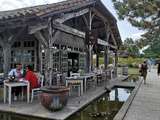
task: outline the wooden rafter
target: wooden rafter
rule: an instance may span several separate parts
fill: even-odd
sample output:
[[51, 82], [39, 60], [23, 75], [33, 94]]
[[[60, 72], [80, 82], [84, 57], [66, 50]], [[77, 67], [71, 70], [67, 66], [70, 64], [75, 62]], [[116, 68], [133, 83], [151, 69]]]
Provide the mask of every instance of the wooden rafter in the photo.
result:
[[95, 15], [99, 17], [105, 22], [109, 24], [109, 22], [106, 18], [106, 17], [101, 14], [97, 9], [93, 8], [92, 10], [95, 14]]
[[117, 46], [115, 46], [111, 44], [110, 44], [106, 41], [98, 38], [98, 44], [105, 46], [106, 46], [110, 47], [114, 49], [117, 49]]
[[[82, 32], [78, 30], [63, 24], [53, 21], [53, 28], [67, 33], [75, 35], [80, 37], [85, 38], [85, 33]], [[40, 30], [45, 29], [47, 28], [47, 24], [40, 24], [35, 26], [29, 27], [29, 31], [28, 29], [29, 33], [30, 34], [36, 33], [35, 32]]]
[[45, 46], [43, 47], [48, 47], [48, 43], [44, 36], [43, 35], [41, 31], [36, 31], [38, 32], [34, 33], [34, 36]]
[[81, 16], [89, 12], [89, 9], [87, 8], [82, 10], [81, 10], [77, 12], [68, 13], [63, 15], [62, 16], [62, 17], [56, 19], [55, 21], [61, 23], [63, 23], [68, 20], [73, 18]]
[[117, 43], [114, 36], [112, 32], [111, 31], [111, 35], [114, 45], [117, 46]]
[[53, 23], [54, 25], [53, 24], [54, 28], [67, 33], [75, 35], [80, 37], [85, 38], [85, 33], [71, 27], [67, 26], [66, 25], [55, 22]]
[[36, 32], [47, 28], [47, 24], [45, 23], [41, 23], [34, 26], [33, 24], [33, 26], [29, 26], [28, 28], [28, 32], [29, 34], [33, 34], [36, 33]]

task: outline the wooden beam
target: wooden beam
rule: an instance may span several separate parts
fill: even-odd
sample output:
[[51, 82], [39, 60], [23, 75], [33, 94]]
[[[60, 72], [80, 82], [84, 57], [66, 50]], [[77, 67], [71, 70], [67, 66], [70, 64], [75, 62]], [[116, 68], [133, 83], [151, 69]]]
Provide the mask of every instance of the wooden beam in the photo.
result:
[[[53, 28], [56, 29], [57, 29], [64, 32], [77, 36], [83, 38], [85, 38], [85, 33], [73, 28], [66, 25], [62, 24], [58, 22], [53, 21]], [[32, 34], [43, 29], [45, 29], [49, 26], [46, 24], [39, 24], [35, 26], [30, 26], [28, 29], [29, 34]]]
[[47, 24], [48, 23], [40, 23], [42, 24], [38, 24], [34, 26], [29, 26], [28, 28], [28, 32], [29, 34], [33, 34], [37, 32], [38, 31], [43, 30], [41, 29], [46, 29], [48, 27]]
[[61, 18], [57, 18], [55, 21], [60, 23], [64, 23], [66, 21], [73, 18], [81, 16], [89, 12], [89, 9], [87, 8], [80, 11], [76, 12], [75, 12], [64, 14]]
[[118, 49], [118, 47], [110, 44], [106, 41], [98, 38], [98, 44], [105, 46], [106, 46], [110, 47], [114, 49]]
[[109, 22], [105, 16], [101, 14], [98, 10], [94, 8], [94, 9], [91, 10], [96, 14], [96, 16], [100, 17], [103, 21], [109, 24]]
[[24, 28], [19, 29], [17, 33], [13, 33], [16, 35], [11, 35], [8, 39], [8, 41], [11, 45], [17, 40], [20, 35], [22, 35], [22, 33], [24, 33], [26, 29], [26, 27], [22, 27]]
[[57, 22], [53, 22], [53, 26], [54, 28], [67, 33], [78, 36], [78, 37], [85, 38], [85, 33], [71, 27], [65, 25]]
[[38, 32], [34, 33], [34, 35], [40, 42], [41, 43], [45, 46], [44, 47], [48, 48], [47, 47], [49, 46], [48, 42], [45, 38], [41, 32], [42, 31], [36, 31]]
[[93, 9], [93, 12], [105, 22], [103, 23], [107, 23], [108, 24], [107, 28], [110, 29], [112, 38], [114, 43], [114, 45], [118, 46], [117, 45], [117, 43], [114, 36], [112, 31], [110, 27], [111, 24], [110, 23], [105, 16], [100, 13], [97, 9]]
[[111, 35], [114, 45], [117, 46], [117, 43], [114, 36], [112, 32], [111, 31]]
[[4, 61], [3, 66], [4, 76], [7, 77], [8, 75], [9, 70], [10, 70], [11, 56], [11, 45], [9, 44], [4, 44], [6, 45], [2, 46], [3, 52], [3, 59]]

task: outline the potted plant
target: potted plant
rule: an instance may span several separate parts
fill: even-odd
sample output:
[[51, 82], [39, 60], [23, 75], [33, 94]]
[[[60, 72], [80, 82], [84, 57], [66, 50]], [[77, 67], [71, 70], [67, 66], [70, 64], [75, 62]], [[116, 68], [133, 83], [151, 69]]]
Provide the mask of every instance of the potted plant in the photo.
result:
[[[48, 85], [50, 86], [46, 86], [42, 88], [41, 89], [41, 93], [39, 97], [40, 99], [41, 104], [47, 109], [51, 111], [57, 111], [62, 109], [67, 103], [69, 92], [69, 88], [64, 86], [56, 85], [57, 86]], [[57, 80], [61, 78], [59, 77], [58, 79], [58, 76], [56, 80], [59, 81]]]

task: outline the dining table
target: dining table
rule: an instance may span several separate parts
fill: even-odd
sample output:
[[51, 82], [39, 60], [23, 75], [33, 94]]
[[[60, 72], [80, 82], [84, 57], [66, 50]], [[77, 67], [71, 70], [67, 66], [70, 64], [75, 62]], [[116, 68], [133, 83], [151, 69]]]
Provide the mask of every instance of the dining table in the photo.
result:
[[[10, 106], [12, 102], [12, 92], [13, 88], [20, 87], [25, 88], [23, 87], [27, 87], [27, 103], [31, 102], [30, 101], [30, 86], [29, 82], [25, 80], [21, 81], [13, 81], [11, 82], [7, 80], [5, 80], [4, 83], [4, 103], [6, 103], [7, 99], [7, 95], [8, 97], [8, 102]], [[22, 88], [21, 94], [22, 92], [22, 96], [23, 98], [23, 93], [24, 91]]]
[[81, 94], [82, 94], [87, 91], [87, 80], [90, 79], [96, 75], [97, 74], [92, 73], [88, 73], [83, 75], [78, 76], [66, 77], [66, 86], [70, 85], [68, 84], [75, 82], [73, 81], [80, 82], [81, 86]]

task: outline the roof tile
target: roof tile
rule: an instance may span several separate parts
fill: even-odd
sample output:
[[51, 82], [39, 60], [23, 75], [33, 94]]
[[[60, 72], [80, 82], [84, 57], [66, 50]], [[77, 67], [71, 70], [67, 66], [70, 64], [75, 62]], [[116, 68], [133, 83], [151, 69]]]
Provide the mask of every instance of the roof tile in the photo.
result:
[[0, 12], [0, 20], [2, 20], [2, 18], [8, 19], [13, 18], [24, 16], [33, 15], [41, 15], [45, 14], [49, 12], [53, 12], [69, 9], [73, 7], [87, 4], [91, 2], [93, 2], [96, 0], [67, 0], [65, 1], [64, 1], [57, 3], [42, 5], [31, 7], [24, 8], [13, 10], [8, 11], [4, 11]]

